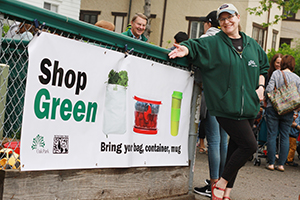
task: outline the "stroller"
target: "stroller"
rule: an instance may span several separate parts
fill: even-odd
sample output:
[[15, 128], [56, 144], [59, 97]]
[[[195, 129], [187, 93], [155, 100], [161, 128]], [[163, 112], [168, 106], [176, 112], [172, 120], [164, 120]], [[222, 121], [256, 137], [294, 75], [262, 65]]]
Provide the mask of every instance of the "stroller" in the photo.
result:
[[253, 155], [250, 161], [253, 160], [254, 164], [254, 166], [260, 166], [261, 162], [261, 159], [259, 158], [267, 158], [267, 152], [266, 148], [267, 144], [267, 131], [266, 118], [265, 111], [262, 106], [261, 106], [260, 110], [254, 122], [253, 129], [252, 129], [257, 141], [258, 147], [256, 152], [254, 155], [254, 161], [253, 159]]
[[300, 133], [297, 139], [297, 149], [296, 150], [298, 154], [298, 158], [300, 161]]

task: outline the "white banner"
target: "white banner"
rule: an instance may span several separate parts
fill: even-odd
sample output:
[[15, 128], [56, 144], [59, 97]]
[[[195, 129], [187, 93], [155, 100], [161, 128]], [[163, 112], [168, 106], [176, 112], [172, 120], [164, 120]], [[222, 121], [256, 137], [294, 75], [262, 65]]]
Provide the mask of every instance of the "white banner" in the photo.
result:
[[190, 113], [190, 106], [193, 80], [189, 72], [155, 62], [132, 56], [125, 57], [122, 53], [44, 32], [39, 36], [34, 38], [29, 45], [29, 61], [21, 138], [21, 171], [91, 168], [141, 167], [150, 166], [188, 166], [188, 137]]

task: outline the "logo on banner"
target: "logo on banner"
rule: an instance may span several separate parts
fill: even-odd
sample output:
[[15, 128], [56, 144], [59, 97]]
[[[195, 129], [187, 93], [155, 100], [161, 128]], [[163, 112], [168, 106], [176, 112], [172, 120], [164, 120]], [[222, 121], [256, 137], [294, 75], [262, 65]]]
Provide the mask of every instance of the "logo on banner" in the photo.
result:
[[67, 135], [55, 135], [53, 139], [53, 154], [68, 154], [69, 148], [69, 136]]
[[45, 146], [45, 144], [44, 137], [39, 135], [39, 133], [34, 139], [33, 137], [33, 141], [31, 147], [32, 150], [36, 150], [36, 153], [41, 154], [42, 154], [45, 153], [43, 154], [49, 153], [49, 150], [44, 148]]

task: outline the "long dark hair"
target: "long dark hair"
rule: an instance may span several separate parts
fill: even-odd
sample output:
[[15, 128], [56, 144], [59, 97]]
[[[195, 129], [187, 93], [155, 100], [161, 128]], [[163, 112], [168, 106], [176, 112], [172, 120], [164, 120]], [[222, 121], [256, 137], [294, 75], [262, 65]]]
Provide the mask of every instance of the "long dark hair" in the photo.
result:
[[268, 78], [270, 78], [272, 74], [276, 69], [275, 70], [275, 65], [274, 64], [277, 58], [281, 58], [284, 56], [280, 53], [276, 53], [278, 54], [275, 54], [272, 58], [270, 62], [270, 66], [268, 70]]

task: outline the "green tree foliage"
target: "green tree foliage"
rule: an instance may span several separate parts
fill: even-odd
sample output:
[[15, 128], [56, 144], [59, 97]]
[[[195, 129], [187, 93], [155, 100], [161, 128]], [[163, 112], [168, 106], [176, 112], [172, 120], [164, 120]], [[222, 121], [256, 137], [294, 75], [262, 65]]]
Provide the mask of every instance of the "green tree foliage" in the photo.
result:
[[280, 20], [285, 19], [288, 17], [291, 17], [293, 13], [297, 13], [300, 8], [300, 0], [288, 0], [290, 1], [284, 0], [275, 0], [277, 1], [271, 0], [263, 0], [259, 1], [260, 5], [256, 7], [251, 8], [247, 8], [248, 12], [255, 15], [260, 16], [265, 12], [266, 12], [273, 7], [276, 6], [278, 9], [283, 11], [281, 15], [275, 15], [273, 21], [271, 18], [271, 22], [267, 23], [263, 23], [263, 26], [266, 27], [272, 24], [277, 24]]
[[295, 68], [294, 72], [299, 76], [300, 76], [300, 40], [296, 41], [296, 47], [294, 48], [292, 48], [288, 45], [284, 43], [278, 50], [279, 51], [275, 51], [274, 49], [269, 50], [268, 55], [269, 60], [271, 60], [271, 59], [276, 53], [280, 53], [284, 55], [292, 55], [295, 59]]
[[2, 37], [4, 37], [6, 33], [7, 33], [9, 29], [9, 25], [8, 24], [4, 24], [3, 27]]

